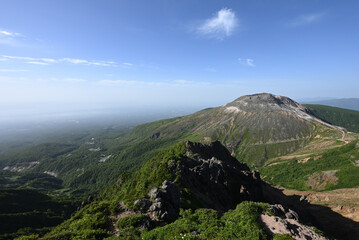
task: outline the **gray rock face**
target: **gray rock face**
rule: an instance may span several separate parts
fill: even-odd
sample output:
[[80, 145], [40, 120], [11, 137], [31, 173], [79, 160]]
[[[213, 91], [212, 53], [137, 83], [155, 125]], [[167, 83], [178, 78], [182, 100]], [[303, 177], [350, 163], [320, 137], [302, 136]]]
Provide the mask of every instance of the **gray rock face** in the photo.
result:
[[134, 209], [135, 209], [141, 212], [141, 213], [145, 213], [150, 207], [152, 205], [152, 201], [148, 199], [139, 199], [134, 202]]
[[148, 195], [153, 203], [149, 208], [149, 211], [154, 215], [160, 220], [169, 221], [175, 219], [179, 216], [180, 200], [180, 191], [177, 185], [170, 181], [166, 180], [163, 183], [161, 188], [157, 188], [151, 189]]
[[203, 204], [203, 207], [224, 211], [233, 208], [242, 201], [247, 200], [258, 201], [262, 200], [261, 181], [258, 173], [250, 171], [247, 165], [238, 162], [220, 142], [214, 142], [209, 145], [205, 145], [198, 143], [189, 142], [186, 142], [187, 150], [187, 158], [183, 159], [176, 165], [180, 172], [180, 185], [190, 190], [190, 191], [195, 198]]

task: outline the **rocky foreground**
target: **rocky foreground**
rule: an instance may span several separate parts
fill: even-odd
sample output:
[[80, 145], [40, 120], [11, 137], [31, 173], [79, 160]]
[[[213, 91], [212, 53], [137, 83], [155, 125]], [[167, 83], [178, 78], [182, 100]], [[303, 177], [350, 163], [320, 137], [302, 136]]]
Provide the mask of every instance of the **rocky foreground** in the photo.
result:
[[144, 164], [141, 169], [133, 173], [123, 173], [117, 183], [101, 192], [95, 200], [87, 204], [70, 219], [62, 224], [46, 235], [42, 239], [125, 239], [270, 239], [316, 239], [320, 240], [329, 238], [344, 239], [359, 239], [359, 227], [358, 223], [346, 218], [326, 207], [310, 204], [304, 196], [287, 196], [280, 190], [262, 181], [258, 172], [250, 170], [247, 165], [238, 161], [218, 140], [208, 145], [187, 141], [176, 145], [158, 155]]
[[[214, 209], [223, 213], [231, 209], [235, 208], [237, 204], [244, 201], [267, 202], [285, 202], [285, 197], [280, 194], [279, 191], [271, 187], [260, 179], [259, 173], [255, 171], [250, 171], [246, 164], [238, 162], [220, 142], [214, 142], [208, 145], [188, 141], [185, 143], [187, 150], [185, 156], [179, 161], [170, 161], [168, 165], [171, 172], [178, 176], [176, 183], [166, 180], [159, 186], [150, 190], [147, 198], [137, 199], [132, 208], [126, 208], [119, 216], [134, 216], [142, 214], [148, 216], [138, 228], [149, 230], [159, 226], [163, 226], [173, 220], [178, 218], [181, 206], [181, 189], [189, 189], [192, 195], [197, 201], [201, 203], [201, 208], [207, 208]], [[293, 210], [281, 204], [270, 204], [271, 214], [261, 214], [258, 220], [267, 231], [274, 234], [287, 234], [296, 239], [316, 239], [321, 240], [326, 238], [317, 234], [312, 227], [302, 224], [299, 214]], [[117, 216], [116, 220], [120, 220]]]

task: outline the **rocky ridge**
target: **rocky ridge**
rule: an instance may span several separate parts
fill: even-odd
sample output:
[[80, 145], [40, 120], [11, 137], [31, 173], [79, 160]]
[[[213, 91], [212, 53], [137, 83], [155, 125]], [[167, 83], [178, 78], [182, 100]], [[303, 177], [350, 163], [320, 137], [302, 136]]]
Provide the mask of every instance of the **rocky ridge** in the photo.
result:
[[[250, 170], [246, 164], [238, 162], [222, 144], [217, 141], [207, 145], [186, 141], [186, 152], [184, 157], [179, 161], [169, 161], [168, 166], [170, 171], [178, 176], [175, 182], [165, 180], [160, 187], [151, 189], [148, 193], [148, 198], [135, 200], [132, 212], [128, 207], [126, 214], [120, 213], [124, 216], [130, 215], [135, 216], [141, 214], [147, 215], [139, 226], [140, 229], [145, 229], [149, 230], [155, 227], [164, 225], [178, 218], [179, 214], [184, 198], [189, 197], [184, 195], [184, 188], [190, 193], [193, 200], [201, 205], [197, 207], [214, 209], [222, 213], [235, 208], [236, 205], [244, 201], [269, 202], [283, 201], [276, 191], [272, 192], [272, 187], [262, 181], [258, 172]], [[325, 239], [317, 234], [310, 228], [300, 223], [298, 213], [286, 207], [277, 204], [270, 207], [275, 216], [262, 215], [259, 220], [268, 231], [272, 233], [289, 234], [296, 239], [316, 239], [320, 240]], [[273, 220], [277, 223], [273, 225]]]

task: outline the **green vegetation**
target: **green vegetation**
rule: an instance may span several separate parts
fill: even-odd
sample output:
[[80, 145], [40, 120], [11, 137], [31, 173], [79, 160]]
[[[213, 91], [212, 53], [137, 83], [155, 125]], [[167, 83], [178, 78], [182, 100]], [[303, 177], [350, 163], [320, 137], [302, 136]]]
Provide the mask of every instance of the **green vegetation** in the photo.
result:
[[43, 234], [50, 230], [50, 227], [54, 227], [70, 217], [71, 213], [75, 211], [78, 204], [75, 199], [65, 198], [52, 198], [44, 194], [31, 190], [0, 190], [0, 239], [7, 239], [26, 234], [35, 233]]
[[120, 176], [121, 185], [116, 184], [108, 188], [99, 195], [99, 199], [111, 199], [114, 204], [118, 202], [123, 201], [127, 206], [132, 207], [135, 200], [144, 198], [148, 198], [148, 193], [152, 188], [160, 186], [164, 180], [176, 181], [176, 175], [170, 172], [171, 166], [171, 162], [179, 160], [183, 157], [186, 152], [185, 142], [178, 143], [169, 149], [164, 151], [145, 163], [141, 169], [131, 174], [126, 172]]
[[144, 164], [141, 169], [133, 173], [125, 173], [120, 176], [120, 184], [115, 184], [101, 192], [96, 201], [86, 206], [75, 214], [73, 217], [57, 227], [42, 239], [57, 239], [61, 238], [66, 239], [85, 239], [111, 237], [110, 239], [176, 239], [185, 235], [189, 237], [194, 230], [198, 234], [187, 239], [234, 239], [236, 236], [245, 237], [244, 239], [272, 239], [272, 236], [265, 232], [263, 228], [258, 221], [258, 215], [263, 212], [268, 210], [268, 204], [247, 202], [239, 204], [235, 210], [230, 210], [221, 217], [215, 210], [203, 209], [195, 211], [191, 210], [197, 207], [191, 203], [198, 204], [195, 200], [191, 199], [191, 195], [188, 189], [181, 189], [181, 193], [188, 193], [181, 196], [182, 201], [190, 204], [184, 205], [190, 209], [182, 211], [182, 218], [168, 225], [149, 231], [140, 231], [136, 228], [141, 225], [148, 216], [144, 215], [127, 216], [117, 221], [115, 225], [119, 230], [119, 238], [114, 238], [109, 230], [110, 215], [115, 215], [123, 210], [118, 202], [123, 202], [132, 209], [134, 200], [142, 198], [146, 198], [149, 190], [155, 187], [161, 186], [162, 182], [167, 179], [172, 181], [177, 182], [177, 170], [173, 169], [174, 163], [182, 158], [186, 152], [185, 142], [182, 142], [162, 152]]
[[[315, 160], [314, 161], [315, 155], [312, 155], [307, 162], [299, 163], [297, 159], [293, 159], [286, 162], [274, 165], [262, 167], [260, 170], [262, 176], [265, 176], [264, 180], [275, 185], [280, 185], [286, 188], [301, 190], [312, 190], [308, 185], [308, 178], [314, 174], [322, 174], [326, 171], [336, 171], [334, 177], [339, 178], [334, 183], [329, 181], [323, 188], [317, 190], [330, 190], [342, 188], [350, 188], [359, 186], [359, 181], [357, 181], [359, 174], [359, 168], [357, 160], [359, 160], [359, 153], [357, 144], [357, 140], [340, 147], [326, 151]], [[318, 186], [326, 180], [322, 178], [318, 178]]]
[[105, 201], [100, 202], [94, 202], [86, 206], [80, 210], [70, 219], [66, 221], [60, 225], [54, 228], [49, 234], [45, 235], [42, 239], [50, 240], [77, 239], [102, 239], [111, 236], [111, 234], [108, 230], [110, 220], [108, 216], [110, 212], [109, 211], [109, 204]]
[[46, 240], [55, 239], [96, 239], [109, 237], [105, 239], [147, 239], [145, 240], [157, 239], [246, 239], [250, 240], [255, 239], [291, 239], [286, 236], [276, 235], [273, 236], [265, 231], [263, 227], [258, 221], [259, 215], [269, 211], [267, 203], [242, 202], [234, 210], [230, 210], [222, 216], [216, 211], [211, 209], [185, 210], [181, 210], [181, 217], [172, 223], [154, 229], [150, 231], [139, 231], [137, 228], [147, 216], [146, 215], [128, 216], [120, 219], [116, 224], [119, 229], [119, 237], [114, 237], [108, 230], [108, 219], [105, 214], [109, 214], [108, 207], [104, 202], [96, 203], [84, 208], [68, 221], [57, 227], [49, 234], [45, 235], [42, 239]]
[[349, 131], [355, 132], [359, 132], [359, 111], [357, 111], [346, 109], [322, 105], [318, 105], [306, 104], [305, 106], [309, 108], [314, 114], [317, 117], [324, 120], [329, 123], [333, 124], [334, 125], [341, 126], [345, 128]]
[[117, 228], [122, 229], [126, 228], [130, 228], [131, 226], [136, 228], [140, 226], [144, 219], [149, 218], [147, 215], [141, 214], [139, 215], [131, 216], [127, 216], [122, 218], [117, 221], [116, 226]]
[[241, 202], [234, 210], [230, 210], [220, 217], [217, 211], [210, 209], [199, 209], [195, 211], [190, 210], [182, 211], [181, 218], [174, 222], [163, 227], [160, 227], [148, 232], [142, 232], [142, 239], [154, 240], [157, 239], [161, 240], [170, 239], [246, 239], [250, 240], [257, 239], [272, 239], [272, 236], [266, 232], [258, 220], [260, 214], [268, 211], [268, 205], [263, 203], [245, 202]]

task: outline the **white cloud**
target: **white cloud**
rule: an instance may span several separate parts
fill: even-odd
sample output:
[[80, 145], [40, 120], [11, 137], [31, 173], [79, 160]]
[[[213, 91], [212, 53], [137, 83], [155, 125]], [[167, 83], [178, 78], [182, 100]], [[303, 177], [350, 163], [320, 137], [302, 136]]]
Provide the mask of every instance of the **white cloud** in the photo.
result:
[[86, 64], [90, 63], [86, 60], [80, 59], [64, 58], [59, 60], [62, 61], [68, 62], [74, 64]]
[[255, 67], [254, 60], [249, 58], [244, 59], [240, 58], [238, 58], [239, 63], [243, 65], [251, 67]]
[[211, 83], [205, 82], [197, 82], [185, 80], [179, 79], [181, 80], [167, 81], [139, 81], [119, 80], [101, 80], [95, 83], [98, 85], [107, 86], [133, 86], [137, 87], [152, 86], [174, 87], [183, 86], [193, 86], [204, 85], [208, 85]]
[[25, 72], [29, 70], [21, 69], [0, 69], [0, 72], [8, 72], [6, 73], [13, 72]]
[[19, 41], [23, 36], [22, 34], [5, 30], [4, 29], [0, 29], [0, 44], [8, 45], [13, 46], [18, 46], [20, 42]]
[[125, 62], [121, 64], [124, 64], [122, 65], [129, 66], [133, 66], [134, 64], [126, 62]]
[[302, 15], [296, 18], [288, 23], [288, 26], [293, 27], [304, 25], [307, 25], [318, 21], [322, 19], [325, 15], [324, 13], [312, 13], [314, 14], [310, 14]]
[[238, 20], [236, 17], [234, 12], [230, 9], [229, 9], [224, 8], [217, 12], [215, 16], [209, 19], [205, 20], [203, 24], [202, 24], [197, 28], [197, 32], [202, 35], [213, 38], [222, 39], [231, 36], [233, 33], [238, 24]]
[[26, 62], [30, 64], [41, 65], [48, 65], [48, 63], [44, 62], [32, 61], [28, 61], [30, 62]]
[[115, 62], [111, 61], [92, 61], [81, 59], [65, 58], [58, 60], [61, 61], [66, 62], [74, 64], [90, 65], [101, 66], [115, 66], [116, 64]]
[[60, 63], [60, 62], [64, 63], [68, 63], [77, 65], [102, 66], [111, 66], [115, 67], [116, 66], [116, 62], [112, 61], [91, 61], [83, 59], [69, 58], [54, 59], [52, 58], [36, 58], [28, 57], [16, 56], [2, 55], [2, 60], [6, 60], [10, 59], [15, 60], [24, 60], [28, 63], [42, 65], [48, 65], [51, 63]]
[[36, 58], [24, 57], [16, 56], [2, 55], [3, 58], [11, 59], [20, 60], [24, 60], [33, 61], [37, 60]]
[[21, 34], [13, 32], [6, 31], [4, 30], [0, 30], [0, 35], [3, 35], [9, 37], [20, 36]]
[[132, 86], [145, 86], [162, 85], [168, 85], [164, 82], [154, 82], [148, 81], [150, 82], [144, 81], [138, 81], [120, 80], [101, 80], [96, 83], [96, 84], [106, 86], [125, 86], [123, 85]]
[[57, 60], [49, 58], [42, 58], [39, 60], [46, 62], [52, 63], [56, 63], [57, 61]]

